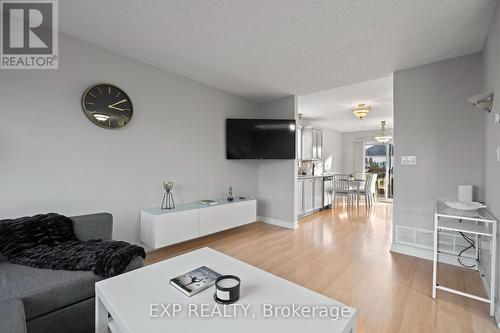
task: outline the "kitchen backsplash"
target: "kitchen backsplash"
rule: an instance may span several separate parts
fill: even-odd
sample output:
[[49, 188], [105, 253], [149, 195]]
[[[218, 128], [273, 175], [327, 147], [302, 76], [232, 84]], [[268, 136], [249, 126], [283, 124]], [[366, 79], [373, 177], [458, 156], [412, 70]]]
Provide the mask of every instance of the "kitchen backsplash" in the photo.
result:
[[322, 160], [310, 161], [304, 161], [300, 160], [299, 162], [298, 169], [299, 175], [320, 175], [324, 173], [324, 163]]

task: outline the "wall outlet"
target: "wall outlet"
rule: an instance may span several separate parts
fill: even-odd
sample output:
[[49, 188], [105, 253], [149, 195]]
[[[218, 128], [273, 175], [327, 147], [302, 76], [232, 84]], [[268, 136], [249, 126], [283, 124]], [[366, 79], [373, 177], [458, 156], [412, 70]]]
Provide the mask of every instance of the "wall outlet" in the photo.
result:
[[416, 156], [401, 156], [401, 165], [416, 165]]
[[496, 151], [496, 156], [497, 162], [500, 162], [500, 146], [497, 146]]
[[498, 112], [494, 114], [494, 122], [496, 125], [500, 125], [500, 112], [499, 114]]

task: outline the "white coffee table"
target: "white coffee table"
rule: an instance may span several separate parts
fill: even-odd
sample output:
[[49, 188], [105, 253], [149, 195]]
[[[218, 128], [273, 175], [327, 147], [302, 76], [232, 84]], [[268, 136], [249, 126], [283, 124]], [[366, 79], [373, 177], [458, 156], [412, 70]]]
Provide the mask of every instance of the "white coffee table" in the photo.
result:
[[[96, 333], [105, 333], [110, 332], [116, 333], [215, 332], [250, 332], [254, 333], [273, 332], [341, 332], [350, 333], [355, 331], [356, 310], [336, 301], [209, 248], [203, 248], [130, 272], [96, 283]], [[233, 274], [241, 277], [241, 297], [234, 307], [218, 305], [213, 298], [214, 286], [191, 297], [187, 297], [169, 284], [169, 279], [201, 266], [206, 266], [221, 274]], [[173, 316], [174, 303], [179, 311]], [[302, 309], [296, 314], [292, 314], [297, 308]], [[242, 306], [248, 307], [245, 315]], [[228, 313], [220, 314], [225, 309]], [[204, 308], [209, 309], [206, 313]], [[343, 310], [344, 316], [340, 315]]]

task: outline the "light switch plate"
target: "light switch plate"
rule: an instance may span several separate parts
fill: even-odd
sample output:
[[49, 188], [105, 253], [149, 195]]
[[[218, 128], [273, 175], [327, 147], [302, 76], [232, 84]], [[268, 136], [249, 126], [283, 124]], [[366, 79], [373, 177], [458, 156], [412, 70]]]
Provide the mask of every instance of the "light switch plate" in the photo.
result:
[[416, 165], [416, 156], [401, 156], [401, 165]]
[[498, 125], [500, 125], [500, 112], [499, 114], [498, 112], [494, 114], [494, 123]]

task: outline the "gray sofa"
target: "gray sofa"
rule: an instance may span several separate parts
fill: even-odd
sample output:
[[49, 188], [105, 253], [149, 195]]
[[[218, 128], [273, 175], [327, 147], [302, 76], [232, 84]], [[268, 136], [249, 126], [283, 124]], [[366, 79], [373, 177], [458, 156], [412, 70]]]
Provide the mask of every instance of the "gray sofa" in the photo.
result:
[[[94, 331], [94, 284], [103, 278], [87, 271], [71, 271], [36, 269], [26, 266], [12, 264], [0, 255], [0, 332], [18, 333], [33, 332], [48, 333], [57, 332], [88, 333]], [[108, 213], [95, 214], [72, 217], [75, 235], [81, 240], [100, 239], [111, 239], [112, 235], [113, 219], [112, 215]], [[144, 266], [142, 257], [135, 257], [127, 267], [126, 272]]]

